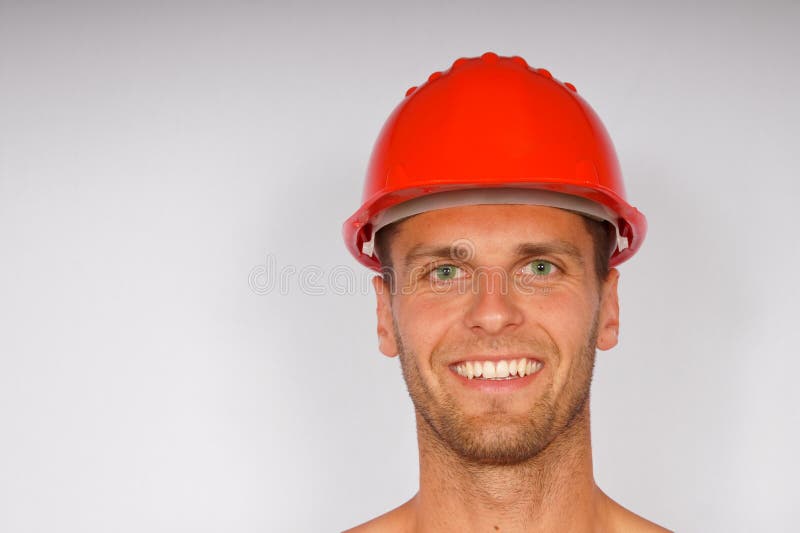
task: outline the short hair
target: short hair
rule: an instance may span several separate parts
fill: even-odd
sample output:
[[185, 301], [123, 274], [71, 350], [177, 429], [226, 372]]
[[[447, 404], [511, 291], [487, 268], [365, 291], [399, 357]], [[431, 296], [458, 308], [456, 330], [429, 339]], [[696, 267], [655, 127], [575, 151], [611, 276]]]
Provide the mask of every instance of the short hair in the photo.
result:
[[[605, 280], [610, 270], [609, 261], [616, 243], [616, 232], [612, 224], [607, 221], [595, 219], [581, 214], [581, 217], [593, 243], [594, 251], [594, 269], [597, 280], [600, 284]], [[381, 265], [381, 273], [385, 281], [393, 287], [394, 280], [392, 274], [394, 269], [390, 251], [390, 245], [393, 237], [399, 230], [400, 226], [406, 219], [402, 219], [380, 229], [375, 235], [374, 246], [375, 253]]]

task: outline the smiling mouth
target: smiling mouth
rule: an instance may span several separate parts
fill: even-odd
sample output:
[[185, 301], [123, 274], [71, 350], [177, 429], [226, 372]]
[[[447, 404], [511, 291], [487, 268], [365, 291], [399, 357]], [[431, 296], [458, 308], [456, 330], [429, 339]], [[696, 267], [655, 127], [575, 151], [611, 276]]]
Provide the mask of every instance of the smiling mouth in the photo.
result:
[[468, 379], [475, 379], [491, 381], [510, 380], [516, 379], [536, 373], [543, 367], [543, 363], [532, 359], [523, 358], [519, 359], [515, 359], [491, 361], [468, 361], [452, 365], [451, 368], [459, 375]]

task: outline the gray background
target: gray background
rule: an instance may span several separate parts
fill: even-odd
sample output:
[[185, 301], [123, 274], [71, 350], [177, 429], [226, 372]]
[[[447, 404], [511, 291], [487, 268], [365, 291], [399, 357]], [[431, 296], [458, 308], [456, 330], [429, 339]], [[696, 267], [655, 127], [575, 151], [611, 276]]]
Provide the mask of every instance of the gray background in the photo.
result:
[[[622, 343], [599, 357], [592, 399], [596, 478], [606, 493], [642, 515], [680, 531], [789, 531], [797, 521], [798, 363], [798, 146], [798, 3], [516, 2], [269, 3], [265, 2], [84, 3], [3, 1], [0, 5], [0, 530], [4, 532], [333, 531], [357, 524], [403, 502], [416, 491], [417, 463], [412, 412], [396, 362], [378, 354], [369, 274], [344, 251], [339, 226], [356, 207], [371, 146], [385, 118], [409, 88], [462, 55], [515, 54], [575, 85], [602, 117], [617, 146], [631, 202], [647, 215], [651, 229], [640, 253], [622, 267]], [[286, 286], [269, 289], [266, 269], [285, 274]]]

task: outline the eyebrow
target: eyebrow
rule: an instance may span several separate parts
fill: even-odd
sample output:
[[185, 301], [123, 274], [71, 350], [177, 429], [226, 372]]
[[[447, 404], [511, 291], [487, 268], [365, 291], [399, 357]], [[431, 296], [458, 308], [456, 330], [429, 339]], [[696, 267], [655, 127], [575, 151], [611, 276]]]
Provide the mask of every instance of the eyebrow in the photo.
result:
[[575, 245], [567, 241], [559, 240], [540, 243], [526, 243], [520, 244], [517, 248], [517, 255], [522, 256], [549, 255], [547, 254], [562, 255], [570, 257], [583, 266], [585, 263], [583, 255]]
[[452, 259], [452, 250], [451, 246], [427, 246], [422, 244], [418, 244], [411, 248], [405, 256], [405, 263], [407, 265], [425, 258], [447, 258]]
[[[583, 266], [585, 262], [583, 255], [575, 245], [567, 241], [559, 240], [535, 243], [522, 243], [516, 246], [515, 251], [516, 255], [520, 257], [527, 256], [546, 255], [550, 254], [557, 255], [564, 255], [570, 257]], [[447, 245], [443, 246], [436, 245], [432, 246], [419, 244], [412, 247], [404, 257], [406, 266], [422, 259], [437, 259], [435, 258], [458, 259], [452, 256], [452, 247]]]

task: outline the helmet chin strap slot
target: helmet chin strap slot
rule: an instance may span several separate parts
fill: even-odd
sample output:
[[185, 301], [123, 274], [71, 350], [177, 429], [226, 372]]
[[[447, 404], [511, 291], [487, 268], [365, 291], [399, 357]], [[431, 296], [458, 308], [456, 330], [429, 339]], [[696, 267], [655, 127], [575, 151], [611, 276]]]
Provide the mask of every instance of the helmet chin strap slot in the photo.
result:
[[363, 242], [361, 252], [368, 256], [373, 256], [374, 250], [374, 241], [377, 230], [373, 229], [371, 233], [370, 240]]

